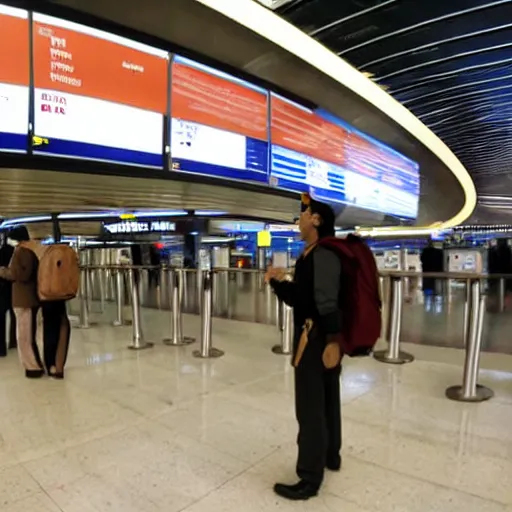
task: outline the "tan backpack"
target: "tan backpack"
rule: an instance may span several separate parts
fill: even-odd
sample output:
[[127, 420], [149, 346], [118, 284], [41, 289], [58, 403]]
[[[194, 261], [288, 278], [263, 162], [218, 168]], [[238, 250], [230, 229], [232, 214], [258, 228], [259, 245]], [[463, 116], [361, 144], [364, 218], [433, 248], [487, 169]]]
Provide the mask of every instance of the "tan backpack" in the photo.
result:
[[35, 253], [39, 260], [38, 279], [38, 296], [41, 301], [54, 301], [69, 300], [75, 297], [78, 292], [80, 276], [80, 272], [77, 254], [71, 247], [63, 244], [45, 245], [33, 241], [23, 243], [23, 245], [30, 249]]

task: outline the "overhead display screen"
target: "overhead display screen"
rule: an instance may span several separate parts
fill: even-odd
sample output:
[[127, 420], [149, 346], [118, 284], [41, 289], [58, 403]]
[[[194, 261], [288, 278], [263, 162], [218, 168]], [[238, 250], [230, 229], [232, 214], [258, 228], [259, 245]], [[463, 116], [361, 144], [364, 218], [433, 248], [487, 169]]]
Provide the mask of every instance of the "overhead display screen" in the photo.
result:
[[276, 95], [271, 96], [271, 185], [299, 192], [309, 192], [319, 200], [339, 202], [345, 202], [345, 184], [343, 168], [346, 162], [345, 147], [348, 131], [340, 125], [334, 123], [310, 110]]
[[417, 216], [419, 197], [419, 168], [417, 164], [384, 145], [356, 131], [351, 131], [346, 145], [347, 151], [346, 177], [347, 203], [403, 218], [413, 218]]
[[273, 186], [301, 192], [307, 191], [318, 200], [354, 206], [401, 218], [412, 219], [417, 216], [419, 191], [419, 169], [417, 164], [384, 145], [358, 132], [339, 119], [322, 110], [313, 111], [273, 94], [271, 100], [271, 162], [270, 181]]
[[172, 167], [174, 171], [183, 171], [238, 180], [247, 180], [267, 183], [268, 179], [268, 95], [266, 91], [236, 78], [184, 58], [176, 57], [172, 63], [171, 102], [171, 147]]
[[29, 97], [29, 24], [27, 11], [6, 6], [0, 4], [0, 151], [26, 152], [28, 148]]
[[34, 152], [61, 156], [82, 158], [161, 168], [163, 167], [164, 127], [164, 115], [167, 109], [168, 69], [168, 53], [112, 34], [56, 18], [34, 13], [33, 21], [34, 103]]

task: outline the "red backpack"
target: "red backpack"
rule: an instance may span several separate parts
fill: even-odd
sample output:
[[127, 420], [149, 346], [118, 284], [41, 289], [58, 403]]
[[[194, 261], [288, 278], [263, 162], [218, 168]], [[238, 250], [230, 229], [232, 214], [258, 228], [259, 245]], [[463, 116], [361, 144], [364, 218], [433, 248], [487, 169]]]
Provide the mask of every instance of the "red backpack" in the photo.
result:
[[340, 297], [339, 304], [343, 319], [342, 337], [340, 341], [342, 353], [351, 357], [365, 356], [370, 354], [381, 333], [381, 304], [378, 271], [374, 256], [367, 244], [360, 238], [354, 235], [348, 235], [347, 239], [342, 239], [331, 237], [321, 239], [318, 244], [336, 253], [340, 257], [342, 268], [342, 282], [340, 286]]

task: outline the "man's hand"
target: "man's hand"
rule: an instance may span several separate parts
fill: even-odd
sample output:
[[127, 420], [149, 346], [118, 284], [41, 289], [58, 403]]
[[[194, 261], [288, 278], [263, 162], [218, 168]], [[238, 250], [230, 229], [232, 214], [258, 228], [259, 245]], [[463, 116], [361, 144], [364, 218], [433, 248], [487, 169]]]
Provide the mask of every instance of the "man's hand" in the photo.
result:
[[281, 281], [285, 280], [287, 276], [287, 272], [285, 269], [279, 268], [275, 268], [271, 266], [270, 267], [269, 266], [265, 275], [265, 283], [269, 283], [271, 279], [278, 280], [276, 281]]

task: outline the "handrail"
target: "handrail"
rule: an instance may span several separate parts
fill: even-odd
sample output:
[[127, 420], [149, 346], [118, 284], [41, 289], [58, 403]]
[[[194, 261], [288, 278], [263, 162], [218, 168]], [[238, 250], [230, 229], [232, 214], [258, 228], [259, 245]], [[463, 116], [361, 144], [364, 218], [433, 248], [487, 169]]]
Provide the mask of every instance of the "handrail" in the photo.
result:
[[[428, 272], [389, 270], [379, 270], [379, 277], [404, 278], [425, 278], [463, 280], [494, 279], [512, 279], [512, 274], [497, 274], [465, 272]], [[81, 265], [80, 268], [86, 270], [146, 270], [175, 271], [189, 273], [201, 272], [201, 269], [194, 269], [175, 267], [168, 265], [143, 265], [121, 264], [113, 265]], [[257, 274], [265, 273], [265, 270], [257, 269], [223, 268], [212, 268], [211, 271], [215, 273], [228, 272], [236, 273]]]

